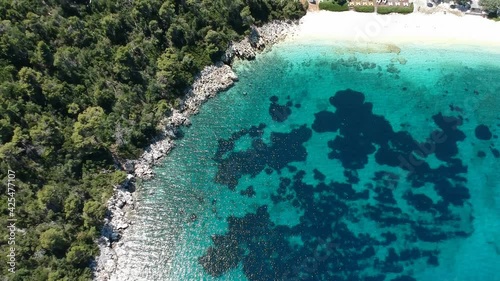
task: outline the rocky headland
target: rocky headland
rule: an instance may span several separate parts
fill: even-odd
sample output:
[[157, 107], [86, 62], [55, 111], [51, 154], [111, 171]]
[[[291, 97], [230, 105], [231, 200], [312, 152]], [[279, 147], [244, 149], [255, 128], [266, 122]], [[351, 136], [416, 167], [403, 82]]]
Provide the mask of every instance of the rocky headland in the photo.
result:
[[239, 42], [231, 42], [220, 62], [204, 68], [197, 76], [192, 86], [186, 91], [186, 95], [178, 108], [173, 110], [170, 115], [161, 122], [162, 131], [145, 150], [138, 160], [127, 160], [120, 164], [122, 169], [127, 172], [127, 179], [122, 185], [114, 187], [114, 194], [108, 201], [107, 206], [108, 210], [98, 243], [100, 254], [91, 266], [94, 273], [94, 280], [102, 281], [113, 280], [113, 275], [119, 262], [122, 244], [120, 240], [126, 233], [133, 221], [129, 217], [136, 207], [134, 197], [136, 179], [147, 180], [154, 176], [153, 167], [161, 162], [162, 160], [175, 146], [175, 139], [179, 137], [179, 127], [191, 125], [189, 117], [199, 111], [201, 105], [210, 98], [214, 97], [217, 93], [226, 90], [231, 87], [238, 78], [230, 66], [236, 59], [250, 60], [254, 59], [257, 53], [264, 51], [274, 44], [293, 34], [299, 24], [295, 22], [273, 21], [260, 27], [252, 27], [250, 34]]

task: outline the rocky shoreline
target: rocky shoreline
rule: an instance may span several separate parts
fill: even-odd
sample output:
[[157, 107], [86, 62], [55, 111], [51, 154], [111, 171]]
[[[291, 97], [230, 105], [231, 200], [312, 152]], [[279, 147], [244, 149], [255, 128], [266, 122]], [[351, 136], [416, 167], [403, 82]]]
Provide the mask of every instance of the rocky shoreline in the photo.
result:
[[94, 280], [101, 281], [111, 280], [112, 276], [116, 270], [120, 249], [123, 244], [120, 240], [126, 233], [127, 229], [133, 222], [127, 217], [135, 208], [134, 192], [136, 179], [148, 180], [154, 176], [153, 167], [161, 162], [163, 158], [175, 147], [175, 140], [178, 136], [180, 126], [187, 126], [191, 124], [189, 117], [199, 111], [201, 105], [207, 100], [215, 96], [218, 92], [226, 90], [231, 87], [238, 78], [230, 66], [235, 59], [252, 60], [260, 52], [294, 33], [299, 22], [286, 21], [274, 21], [259, 27], [252, 27], [250, 35], [238, 42], [232, 42], [219, 62], [214, 65], [205, 67], [195, 79], [194, 83], [188, 90], [179, 108], [172, 111], [171, 115], [161, 122], [162, 131], [145, 150], [141, 157], [136, 160], [128, 160], [121, 166], [127, 173], [127, 179], [122, 185], [114, 187], [114, 194], [108, 201], [107, 206], [108, 210], [100, 237], [97, 242], [101, 253], [91, 265], [94, 275]]

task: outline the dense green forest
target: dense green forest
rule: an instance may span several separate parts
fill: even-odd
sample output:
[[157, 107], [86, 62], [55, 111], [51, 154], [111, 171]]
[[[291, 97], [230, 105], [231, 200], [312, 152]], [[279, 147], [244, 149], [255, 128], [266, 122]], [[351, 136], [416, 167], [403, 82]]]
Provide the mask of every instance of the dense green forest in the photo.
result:
[[[112, 193], [112, 186], [121, 183], [126, 174], [117, 168], [116, 162], [137, 157], [158, 131], [158, 123], [179, 101], [186, 87], [192, 83], [194, 75], [205, 66], [218, 60], [230, 41], [240, 38], [247, 33], [252, 24], [258, 25], [274, 19], [299, 18], [306, 12], [299, 1], [247, 0], [129, 0], [124, 1], [104, 0], [0, 0], [0, 173], [2, 191], [0, 197], [1, 252], [0, 275], [9, 280], [85, 280], [92, 278], [89, 264], [98, 251], [95, 241], [99, 234], [106, 208], [105, 203]], [[9, 272], [10, 247], [15, 248], [15, 273]], [[15, 224], [16, 230], [6, 227]]]

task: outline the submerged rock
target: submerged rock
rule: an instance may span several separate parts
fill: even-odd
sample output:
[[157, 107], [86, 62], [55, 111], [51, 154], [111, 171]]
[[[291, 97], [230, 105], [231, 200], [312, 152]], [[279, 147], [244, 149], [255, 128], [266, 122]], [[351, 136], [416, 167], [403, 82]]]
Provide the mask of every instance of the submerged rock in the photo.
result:
[[486, 125], [480, 124], [482, 125], [478, 125], [475, 130], [475, 135], [477, 139], [482, 140], [489, 140], [492, 138], [492, 134], [488, 127]]
[[286, 103], [288, 104], [282, 105], [278, 104], [278, 97], [274, 96], [273, 95], [270, 99], [271, 103], [269, 107], [269, 114], [274, 121], [278, 122], [282, 122], [286, 121], [291, 114], [292, 112], [291, 108], [292, 104], [290, 101]]
[[500, 152], [499, 150], [494, 148], [490, 148], [492, 153], [495, 158], [500, 158]]

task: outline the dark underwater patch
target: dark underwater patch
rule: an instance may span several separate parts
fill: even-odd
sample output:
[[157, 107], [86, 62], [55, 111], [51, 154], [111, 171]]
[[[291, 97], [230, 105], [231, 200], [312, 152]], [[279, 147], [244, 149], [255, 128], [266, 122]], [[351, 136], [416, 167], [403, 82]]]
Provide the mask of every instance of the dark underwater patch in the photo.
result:
[[358, 176], [357, 170], [345, 169], [343, 174], [346, 179], [347, 182], [353, 184], [358, 183], [360, 180]]
[[334, 132], [339, 128], [339, 124], [334, 113], [327, 111], [322, 111], [315, 114], [315, 120], [313, 124], [312, 125], [312, 129], [317, 132]]
[[249, 136], [253, 138], [260, 137], [262, 137], [264, 131], [263, 131], [266, 127], [266, 125], [262, 123], [258, 125], [260, 126], [251, 126], [251, 127], [248, 131]]
[[291, 108], [293, 104], [290, 100], [284, 105], [282, 105], [278, 104], [278, 97], [273, 95], [270, 99], [271, 103], [269, 107], [269, 113], [273, 121], [282, 122], [286, 121], [289, 116], [290, 116], [292, 112]]
[[430, 265], [434, 266], [438, 266], [439, 264], [438, 257], [434, 255], [432, 255], [428, 257], [427, 263]]
[[391, 279], [391, 281], [416, 281], [416, 279], [410, 276], [401, 276]]
[[316, 169], [313, 170], [314, 175], [314, 179], [320, 181], [324, 181], [326, 177], [325, 176], [325, 175], [318, 170]]
[[[272, 172], [269, 168], [279, 171], [285, 167], [290, 163], [296, 161], [300, 162], [306, 160], [307, 152], [303, 144], [312, 137], [312, 131], [304, 125], [288, 133], [271, 133], [271, 144], [264, 143], [261, 134], [253, 139], [251, 148], [245, 151], [240, 151], [232, 152], [226, 157], [222, 157], [221, 151], [227, 152], [226, 143], [231, 141], [219, 140], [219, 148], [214, 158], [219, 164], [217, 173], [215, 178], [215, 182], [229, 186], [231, 188], [235, 188], [239, 179], [244, 175], [256, 176], [265, 169], [268, 174]], [[221, 148], [221, 144], [226, 145]]]
[[500, 152], [499, 150], [494, 148], [490, 148], [490, 149], [492, 153], [495, 158], [500, 158]]
[[441, 131], [435, 131], [431, 133], [431, 138], [437, 139], [439, 141], [434, 141], [435, 147], [434, 151], [437, 158], [442, 161], [448, 161], [458, 153], [457, 142], [465, 139], [465, 134], [456, 127], [461, 126], [463, 122], [461, 117], [450, 117], [444, 116], [440, 113], [433, 116], [434, 122], [440, 127]]
[[470, 198], [469, 190], [464, 186], [458, 185], [453, 186], [450, 181], [444, 179], [436, 183], [435, 188], [438, 193], [443, 199], [445, 201], [450, 203], [454, 205], [463, 205], [464, 201]]
[[230, 236], [221, 236], [213, 235], [212, 240], [214, 246], [209, 247], [204, 255], [197, 260], [203, 267], [206, 272], [215, 277], [221, 276], [222, 275], [229, 270], [236, 267], [239, 263], [241, 259], [242, 251], [239, 247], [237, 240]]
[[361, 280], [366, 281], [384, 281], [386, 277], [386, 276], [381, 274], [381, 275], [372, 276], [368, 276]]
[[336, 108], [336, 112], [322, 111], [315, 114], [315, 120], [311, 128], [317, 132], [339, 132], [339, 136], [328, 142], [328, 146], [332, 150], [328, 157], [332, 159], [339, 159], [342, 163], [345, 169], [362, 169], [368, 160], [368, 156], [376, 151], [375, 145], [387, 145], [388, 141], [393, 137], [394, 133], [388, 121], [383, 118], [372, 113], [372, 104], [366, 101], [362, 93], [351, 90], [346, 90], [338, 92], [328, 100]]
[[434, 204], [431, 198], [430, 198], [424, 194], [415, 194], [410, 191], [405, 195], [405, 199], [406, 199], [409, 205], [413, 206], [416, 210], [421, 211], [428, 211], [432, 210]]
[[492, 138], [492, 134], [488, 127], [486, 125], [480, 124], [482, 125], [478, 125], [475, 129], [475, 135], [477, 139], [482, 140], [489, 140]]
[[240, 194], [244, 196], [250, 197], [254, 197], [256, 194], [255, 190], [254, 190], [253, 186], [250, 186], [248, 187], [244, 190], [240, 191]]

